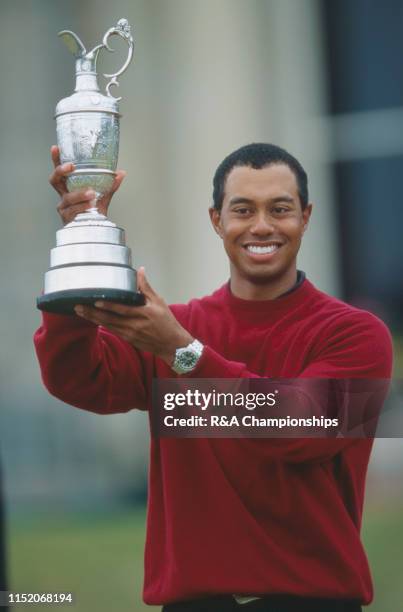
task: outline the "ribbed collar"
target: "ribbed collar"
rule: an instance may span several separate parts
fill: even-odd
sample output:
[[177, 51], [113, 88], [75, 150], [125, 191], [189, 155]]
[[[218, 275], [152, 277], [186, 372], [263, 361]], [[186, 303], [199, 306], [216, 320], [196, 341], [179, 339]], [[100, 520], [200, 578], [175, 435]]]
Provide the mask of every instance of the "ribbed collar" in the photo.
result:
[[237, 297], [232, 294], [229, 281], [221, 288], [222, 296], [224, 301], [232, 310], [240, 312], [247, 312], [251, 314], [265, 313], [284, 312], [297, 306], [305, 300], [315, 287], [305, 278], [293, 288], [277, 298], [270, 300], [248, 300]]

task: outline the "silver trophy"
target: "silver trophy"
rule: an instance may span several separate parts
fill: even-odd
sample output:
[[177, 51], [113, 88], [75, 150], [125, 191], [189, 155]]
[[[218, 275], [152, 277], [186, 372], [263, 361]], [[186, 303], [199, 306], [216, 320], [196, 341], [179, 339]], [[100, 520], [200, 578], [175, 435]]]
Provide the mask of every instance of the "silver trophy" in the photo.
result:
[[[61, 100], [56, 107], [57, 136], [61, 163], [72, 162], [76, 169], [65, 179], [69, 191], [92, 189], [96, 192], [96, 199], [85, 213], [78, 214], [75, 219], [56, 232], [56, 246], [50, 252], [50, 270], [45, 274], [44, 293], [37, 300], [38, 309], [60, 313], [72, 313], [75, 305], [94, 302], [100, 299], [135, 305], [144, 303], [143, 296], [136, 288], [136, 273], [132, 266], [130, 249], [125, 244], [124, 231], [109, 220], [97, 210], [97, 202], [111, 187], [114, 181], [119, 149], [119, 98], [114, 98], [110, 92], [111, 87], [119, 85], [117, 78], [127, 69], [133, 54], [133, 40], [127, 19], [120, 19], [115, 27], [110, 28], [104, 35], [102, 43], [87, 52], [81, 40], [71, 31], [63, 31], [58, 34], [76, 59], [76, 86], [74, 94]], [[103, 74], [109, 81], [106, 87], [106, 96], [98, 88], [96, 65], [100, 50], [114, 51], [108, 43], [109, 36], [120, 35], [129, 46], [128, 56], [122, 68], [114, 74]]]

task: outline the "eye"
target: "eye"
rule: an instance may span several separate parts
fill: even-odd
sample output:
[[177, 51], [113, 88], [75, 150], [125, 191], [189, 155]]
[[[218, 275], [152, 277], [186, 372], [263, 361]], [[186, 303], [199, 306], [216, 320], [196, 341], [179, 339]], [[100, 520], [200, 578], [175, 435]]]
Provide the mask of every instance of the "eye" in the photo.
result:
[[244, 216], [250, 213], [251, 212], [249, 208], [247, 207], [242, 206], [235, 209], [234, 210], [235, 213], [241, 216]]
[[287, 212], [288, 212], [289, 209], [287, 207], [283, 206], [277, 206], [273, 208], [273, 212], [276, 214], [283, 214]]

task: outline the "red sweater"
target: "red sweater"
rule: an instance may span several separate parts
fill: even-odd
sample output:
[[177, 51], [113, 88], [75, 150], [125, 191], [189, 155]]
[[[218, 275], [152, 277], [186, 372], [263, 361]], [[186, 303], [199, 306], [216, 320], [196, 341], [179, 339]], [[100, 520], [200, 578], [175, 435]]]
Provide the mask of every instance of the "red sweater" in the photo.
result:
[[[280, 593], [314, 597], [352, 598], [368, 604], [372, 597], [371, 577], [360, 537], [365, 478], [372, 442], [367, 439], [187, 439], [163, 438], [151, 440], [144, 597], [147, 604], [160, 604], [216, 594], [261, 594]], [[370, 313], [356, 309], [317, 290], [307, 279], [295, 291], [272, 301], [248, 301], [233, 297], [227, 284], [208, 297], [171, 307], [178, 321], [206, 346], [192, 378], [282, 377], [369, 378], [390, 378], [392, 355], [390, 334], [384, 324]], [[127, 411], [132, 408], [151, 409], [152, 378], [175, 376], [167, 365], [150, 354], [140, 352], [105, 330], [74, 316], [44, 315], [43, 325], [36, 333], [35, 342], [44, 382], [50, 392], [71, 405], [103, 414]]]

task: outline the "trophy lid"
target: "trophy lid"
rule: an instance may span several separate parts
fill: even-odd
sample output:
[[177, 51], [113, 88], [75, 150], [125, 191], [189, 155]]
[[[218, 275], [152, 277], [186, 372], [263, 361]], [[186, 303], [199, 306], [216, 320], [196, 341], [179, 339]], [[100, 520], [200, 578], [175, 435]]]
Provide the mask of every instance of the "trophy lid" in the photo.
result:
[[[64, 43], [76, 59], [76, 82], [75, 93], [67, 98], [61, 99], [56, 108], [56, 117], [67, 113], [89, 111], [105, 112], [118, 114], [118, 103], [121, 97], [115, 98], [110, 92], [111, 86], [120, 86], [117, 78], [126, 70], [132, 58], [133, 52], [133, 40], [129, 23], [126, 19], [120, 19], [115, 27], [110, 28], [105, 34], [101, 43], [88, 52], [79, 37], [73, 31], [65, 30], [58, 32]], [[109, 46], [108, 40], [111, 35], [119, 35], [126, 41], [129, 47], [129, 52], [125, 62], [121, 69], [112, 74], [103, 74], [104, 77], [110, 79], [106, 86], [106, 95], [101, 94], [97, 80], [97, 63], [99, 52], [103, 49], [114, 53], [114, 49]]]

